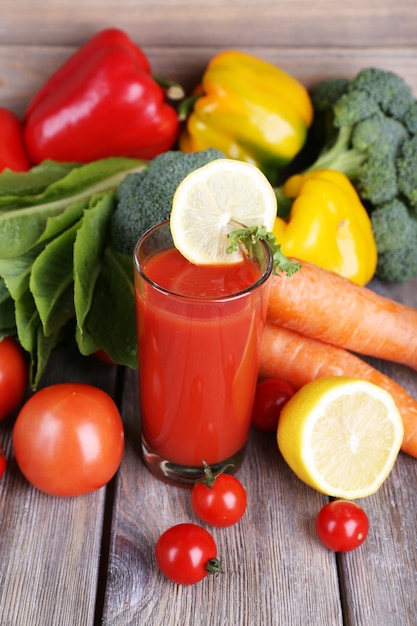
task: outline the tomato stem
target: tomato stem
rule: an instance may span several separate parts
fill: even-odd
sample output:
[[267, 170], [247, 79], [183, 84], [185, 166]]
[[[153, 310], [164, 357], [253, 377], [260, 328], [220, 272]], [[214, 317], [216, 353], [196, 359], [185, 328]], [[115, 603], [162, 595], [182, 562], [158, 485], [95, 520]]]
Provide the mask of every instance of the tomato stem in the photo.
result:
[[221, 566], [221, 562], [216, 558], [212, 558], [208, 562], [207, 561], [206, 568], [209, 574], [214, 574], [223, 573], [223, 570]]
[[202, 461], [204, 469], [204, 476], [200, 481], [205, 484], [208, 488], [212, 488], [218, 476], [225, 472], [228, 468], [232, 468], [235, 466], [231, 463], [227, 464], [222, 467], [217, 473], [213, 473], [209, 465], [204, 460]]

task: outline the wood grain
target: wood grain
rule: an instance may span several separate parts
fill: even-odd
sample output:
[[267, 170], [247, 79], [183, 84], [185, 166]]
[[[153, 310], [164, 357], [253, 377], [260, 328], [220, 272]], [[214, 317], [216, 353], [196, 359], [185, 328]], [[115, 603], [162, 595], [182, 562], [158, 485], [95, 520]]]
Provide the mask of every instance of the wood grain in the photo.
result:
[[196, 85], [209, 59], [222, 49], [233, 47], [255, 54], [282, 67], [310, 87], [320, 79], [336, 75], [351, 76], [363, 67], [372, 65], [399, 72], [417, 93], [417, 79], [415, 25], [417, 21], [417, 4], [412, 0], [394, 3], [390, 0], [365, 2], [358, 0], [333, 4], [327, 0], [258, 2], [254, 0], [227, 2], [187, 2], [139, 0], [86, 0], [74, 10], [70, 0], [50, 0], [46, 2], [26, 0], [1, 2], [0, 31], [0, 103], [22, 115], [31, 97], [49, 75], [80, 45], [101, 27], [116, 26], [125, 29], [149, 56], [154, 72], [181, 83], [188, 93]]
[[[11, 441], [13, 417], [0, 423], [0, 442], [7, 448], [8, 469], [0, 484], [0, 626], [138, 626], [210, 626], [306, 626], [414, 626], [417, 591], [416, 461], [401, 453], [391, 475], [376, 494], [362, 501], [372, 527], [367, 541], [356, 552], [337, 556], [320, 546], [314, 532], [315, 515], [327, 499], [301, 483], [283, 462], [273, 437], [252, 431], [245, 462], [238, 474], [250, 496], [247, 514], [235, 527], [213, 531], [226, 572], [192, 587], [179, 587], [165, 580], [156, 567], [153, 548], [160, 533], [175, 522], [194, 521], [188, 490], [169, 486], [156, 479], [144, 468], [139, 453], [139, 420], [136, 372], [109, 367], [63, 349], [50, 364], [43, 385], [66, 380], [88, 381], [110, 392], [120, 403], [126, 430], [126, 450], [119, 473], [108, 487], [86, 497], [67, 499], [52, 498], [29, 487], [13, 460]], [[374, 65], [399, 72], [417, 92], [417, 45], [416, 41], [417, 3], [413, 0], [346, 0], [342, 3], [325, 0], [227, 0], [188, 0], [85, 0], [76, 6], [68, 0], [1, 0], [0, 5], [0, 103], [22, 115], [29, 100], [42, 83], [89, 36], [106, 25], [123, 27], [148, 54], [155, 73], [180, 81], [189, 92], [196, 85], [209, 59], [221, 49], [233, 47], [249, 51], [286, 69], [309, 87], [319, 80], [332, 75], [351, 76], [364, 66]], [[417, 308], [417, 280], [406, 284], [388, 285], [374, 281], [372, 289]], [[389, 362], [372, 362], [395, 379], [417, 398], [417, 373]]]
[[[0, 625], [81, 626], [93, 623], [96, 606], [96, 591], [99, 574], [103, 519], [105, 507], [105, 488], [88, 495], [76, 498], [61, 498], [48, 496], [31, 487], [20, 472], [12, 455], [11, 437], [13, 419], [8, 419], [0, 425], [0, 442], [5, 446], [8, 461], [7, 470], [0, 484]], [[60, 382], [77, 382], [93, 383], [115, 396], [115, 371], [92, 358], [84, 358], [71, 351], [58, 352], [52, 361], [42, 382], [43, 386]]]
[[[202, 584], [190, 587], [180, 587], [166, 580], [157, 570], [153, 552], [158, 536], [174, 523], [189, 522], [200, 523], [191, 510], [189, 490], [170, 486], [153, 477], [144, 467], [139, 457], [139, 416], [136, 375], [130, 372], [123, 400], [123, 413], [131, 435], [119, 475], [113, 522], [108, 584], [103, 623], [110, 626], [145, 623], [149, 626], [174, 624], [179, 626], [217, 624], [232, 626], [239, 624], [283, 624], [291, 613], [292, 624], [305, 624], [306, 611], [314, 625], [342, 624], [335, 559], [331, 553], [321, 549], [314, 535], [315, 514], [327, 499], [301, 484], [289, 470], [278, 453], [275, 437], [253, 432], [244, 465], [238, 475], [246, 486], [250, 505], [244, 518], [234, 527], [214, 530], [203, 524], [214, 536], [224, 568], [224, 574], [205, 580]], [[317, 597], [317, 587], [323, 591]]]

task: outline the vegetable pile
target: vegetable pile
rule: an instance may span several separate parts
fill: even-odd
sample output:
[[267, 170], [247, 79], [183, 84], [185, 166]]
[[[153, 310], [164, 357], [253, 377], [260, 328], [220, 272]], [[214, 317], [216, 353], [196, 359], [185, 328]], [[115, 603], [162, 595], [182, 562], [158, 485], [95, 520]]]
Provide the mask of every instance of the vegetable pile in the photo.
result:
[[[255, 401], [253, 424], [267, 431], [276, 431], [279, 409], [304, 384], [322, 376], [346, 375], [368, 380], [391, 392], [404, 422], [403, 451], [417, 458], [417, 402], [407, 391], [353, 353], [396, 361], [417, 370], [417, 311], [381, 297], [365, 287], [374, 275], [387, 282], [405, 281], [417, 277], [417, 105], [410, 87], [397, 74], [374, 68], [363, 69], [354, 79], [336, 78], [320, 82], [310, 94], [297, 80], [270, 64], [238, 51], [226, 51], [212, 59], [187, 105], [185, 116], [172, 102], [174, 91], [152, 76], [149, 60], [127, 35], [118, 29], [107, 29], [92, 37], [49, 79], [30, 102], [21, 123], [12, 112], [0, 108], [0, 344], [14, 379], [6, 382], [10, 404], [0, 406], [0, 420], [19, 407], [27, 390], [27, 368], [19, 346], [29, 354], [31, 389], [37, 389], [52, 351], [61, 341], [75, 341], [82, 355], [101, 354], [114, 363], [137, 368], [137, 347], [132, 255], [135, 243], [145, 230], [169, 217], [174, 192], [187, 173], [223, 156], [253, 162], [274, 182], [284, 175], [284, 183], [275, 189], [278, 201], [276, 232], [284, 254], [291, 256], [289, 275], [300, 259], [302, 268], [291, 277], [273, 276], [266, 328], [262, 346], [260, 378], [266, 378]], [[18, 464], [31, 483], [48, 493], [62, 495], [85, 493], [106, 483], [118, 468], [123, 451], [123, 429], [117, 410], [101, 395], [98, 416], [104, 448], [115, 450], [115, 458], [102, 458], [106, 471], [99, 479], [76, 475], [78, 486], [55, 484], [56, 467], [72, 467], [78, 451], [67, 443], [83, 412], [68, 405], [60, 416], [61, 392], [67, 397], [67, 388], [50, 388], [30, 400], [16, 421], [14, 450]], [[220, 569], [215, 542], [205, 530], [191, 524], [170, 528], [156, 545], [156, 558], [162, 573], [178, 583], [191, 584]], [[245, 489], [233, 477], [222, 473], [213, 484], [199, 483], [192, 493], [193, 512], [203, 522], [221, 527], [240, 521], [247, 504]], [[334, 551], [358, 548], [368, 533], [368, 519], [358, 506], [336, 502], [322, 512], [317, 521], [317, 536]], [[24, 463], [28, 449], [41, 458], [43, 418], [54, 408], [69, 430], [34, 474]], [[320, 155], [301, 172], [297, 172], [297, 159], [310, 137]], [[108, 430], [102, 418], [103, 411], [113, 415], [113, 442], [105, 447]], [[87, 406], [99, 390], [77, 389]], [[35, 406], [36, 417], [31, 438], [25, 420]], [[190, 561], [190, 551], [204, 545], [199, 563]], [[231, 249], [242, 243], [243, 229], [231, 239]], [[180, 541], [185, 552], [177, 559], [170, 556]], [[319, 229], [311, 259], [307, 243]], [[346, 524], [355, 518], [355, 535], [349, 535]], [[0, 478], [6, 458], [0, 446]], [[74, 465], [86, 469], [80, 455]], [[296, 171], [286, 180], [287, 165]]]
[[[147, 228], [169, 217], [172, 195], [183, 177], [209, 160], [225, 156], [253, 161], [272, 179], [286, 171], [283, 165], [296, 166], [296, 158], [311, 136], [321, 148], [318, 158], [304, 171], [288, 178], [276, 191], [278, 199], [277, 235], [285, 255], [309, 260], [306, 243], [317, 228], [316, 217], [328, 226], [330, 217], [335, 220], [335, 230], [326, 225], [316, 242], [312, 262], [364, 285], [375, 275], [385, 280], [403, 281], [417, 276], [417, 191], [416, 169], [417, 105], [409, 86], [397, 75], [370, 67], [351, 80], [336, 78], [319, 83], [310, 95], [297, 80], [270, 64], [239, 51], [226, 51], [212, 59], [187, 104], [184, 125], [180, 125], [182, 111], [172, 100], [172, 84], [152, 78], [150, 63], [141, 49], [121, 30], [109, 28], [95, 34], [49, 78], [29, 103], [22, 123], [6, 112], [0, 119], [1, 128], [10, 130], [13, 146], [4, 140], [0, 179], [0, 338], [15, 335], [30, 358], [32, 387], [37, 388], [51, 352], [59, 342], [74, 337], [81, 354], [104, 353], [112, 362], [136, 368], [136, 339], [132, 255], [135, 242]], [[290, 132], [281, 143], [270, 145], [271, 123]], [[86, 108], [88, 90], [97, 94], [96, 109]], [[314, 215], [304, 213], [314, 185]], [[142, 97], [132, 104], [126, 96], [133, 87]], [[81, 114], [68, 137], [71, 111]], [[274, 96], [260, 96], [265, 80]], [[338, 223], [343, 222], [345, 235], [338, 240]], [[98, 89], [100, 75], [107, 89]], [[56, 133], [46, 136], [52, 123]], [[88, 59], [88, 71], [79, 71]], [[102, 131], [111, 125], [112, 133]], [[336, 244], [329, 253], [329, 242]]]
[[376, 68], [366, 68], [358, 73], [352, 80], [337, 78], [325, 80], [315, 86], [311, 95], [315, 113], [314, 132], [322, 146], [321, 153], [308, 170], [335, 169], [343, 173], [352, 181], [369, 212], [378, 253], [376, 276], [389, 282], [407, 281], [417, 275], [417, 248], [415, 244], [417, 233], [417, 104], [411, 89], [401, 77], [392, 72]]
[[303, 262], [300, 271], [293, 274], [289, 280], [273, 275], [269, 303], [267, 324], [264, 332], [260, 368], [260, 378], [280, 378], [290, 383], [297, 389], [314, 379], [330, 376], [347, 376], [367, 380], [385, 389], [392, 395], [403, 419], [404, 429], [403, 451], [417, 458], [417, 401], [402, 387], [352, 352], [404, 364], [417, 371], [417, 345], [416, 340], [417, 310], [395, 302], [328, 270]]
[[[165, 152], [151, 161], [144, 161], [119, 157], [104, 159], [81, 165], [45, 161], [25, 174], [7, 171], [0, 175], [0, 337], [15, 334], [31, 358], [31, 384], [36, 388], [52, 351], [57, 344], [69, 336], [74, 337], [82, 354], [89, 355], [102, 349], [115, 363], [137, 368], [136, 326], [132, 255], [135, 242], [146, 229], [168, 217], [176, 185], [192, 170], [218, 157], [216, 149], [200, 153]], [[140, 211], [135, 209], [138, 200]]]

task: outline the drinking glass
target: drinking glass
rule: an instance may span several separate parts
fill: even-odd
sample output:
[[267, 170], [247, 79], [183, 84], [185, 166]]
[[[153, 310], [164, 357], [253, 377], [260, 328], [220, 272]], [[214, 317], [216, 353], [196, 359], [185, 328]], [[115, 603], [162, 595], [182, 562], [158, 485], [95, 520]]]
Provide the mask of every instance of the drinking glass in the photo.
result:
[[[138, 367], [141, 421], [141, 443], [144, 462], [153, 473], [169, 482], [181, 485], [192, 485], [204, 475], [204, 461], [214, 472], [228, 464], [228, 471], [236, 471], [243, 460], [250, 427], [253, 401], [257, 382], [260, 348], [266, 316], [273, 259], [268, 246], [262, 242], [256, 245], [254, 256], [250, 262], [255, 269], [253, 282], [240, 289], [218, 295], [207, 295], [205, 287], [190, 296], [188, 286], [199, 266], [187, 262], [169, 288], [160, 285], [165, 281], [149, 277], [151, 264], [159, 277], [172, 270], [173, 264], [165, 254], [174, 248], [168, 221], [146, 231], [137, 244], [134, 253], [138, 348]], [[215, 271], [218, 276], [222, 268], [204, 267], [205, 272]]]

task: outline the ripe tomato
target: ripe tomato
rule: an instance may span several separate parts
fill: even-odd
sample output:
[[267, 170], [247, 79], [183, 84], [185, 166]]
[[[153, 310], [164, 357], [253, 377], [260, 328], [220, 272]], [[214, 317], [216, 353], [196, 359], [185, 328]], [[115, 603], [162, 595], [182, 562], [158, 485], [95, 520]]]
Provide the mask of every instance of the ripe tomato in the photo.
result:
[[19, 407], [23, 400], [28, 384], [28, 365], [23, 350], [15, 339], [11, 337], [5, 337], [0, 342], [0, 420], [5, 418]]
[[256, 389], [252, 414], [252, 424], [257, 428], [266, 432], [276, 432], [280, 413], [283, 407], [286, 403], [294, 394], [295, 390], [290, 384], [283, 380], [274, 378], [268, 378], [259, 382]]
[[247, 497], [245, 489], [239, 480], [231, 475], [223, 473], [213, 474], [209, 466], [205, 464], [205, 479], [195, 484], [192, 490], [191, 497], [191, 501], [193, 509], [197, 516], [203, 521], [211, 525], [218, 527], [224, 527], [232, 525], [239, 521], [245, 512], [247, 504]]
[[356, 504], [350, 501], [339, 500], [335, 500], [325, 505], [319, 512], [316, 519], [316, 529], [318, 537], [326, 547], [337, 552], [345, 552], [350, 551], [360, 546], [365, 540], [367, 536], [369, 528], [369, 523], [368, 518], [364, 510]]
[[6, 455], [4, 450], [2, 446], [0, 446], [0, 478], [2, 477], [5, 471], [6, 467]]
[[47, 387], [37, 392], [24, 404], [17, 417], [13, 431], [13, 444], [16, 461], [27, 480], [37, 488], [51, 495], [64, 496], [76, 496], [96, 490], [106, 484], [116, 472], [120, 464], [124, 447], [124, 432], [121, 417], [116, 405], [110, 396], [100, 389], [90, 385], [75, 383], [63, 383]]
[[174, 526], [165, 531], [159, 538], [155, 550], [156, 561], [162, 573], [170, 580], [178, 584], [191, 585], [203, 580], [210, 573], [217, 573], [222, 571], [217, 556], [217, 546], [211, 534], [203, 528], [197, 525], [189, 523], [182, 523]]

